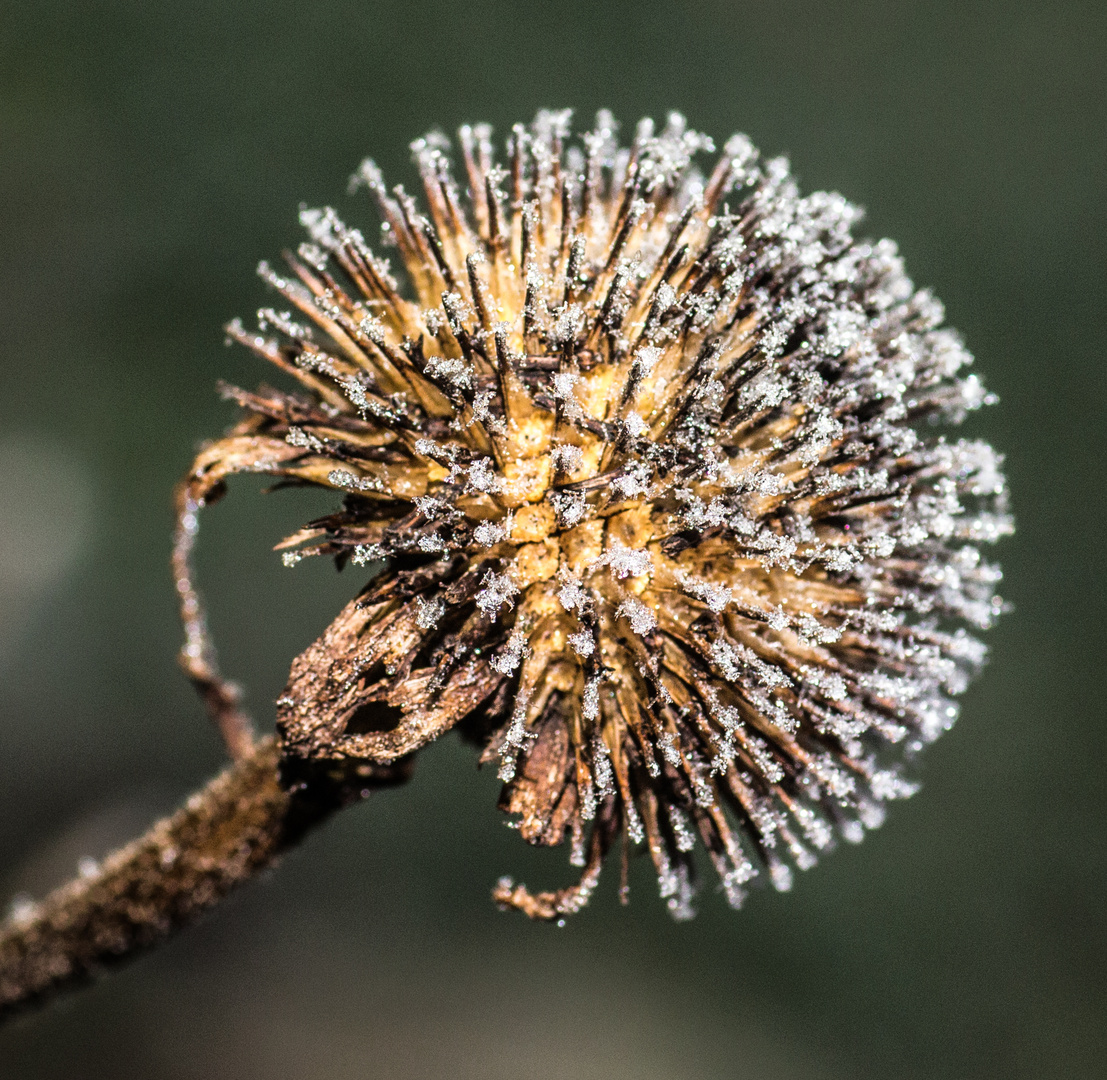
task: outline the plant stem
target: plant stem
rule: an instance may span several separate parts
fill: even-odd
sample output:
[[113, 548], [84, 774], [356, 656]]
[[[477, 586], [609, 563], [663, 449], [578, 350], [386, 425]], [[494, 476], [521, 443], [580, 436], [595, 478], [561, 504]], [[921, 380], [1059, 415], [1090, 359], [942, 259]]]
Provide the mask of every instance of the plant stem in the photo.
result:
[[99, 969], [154, 945], [213, 905], [239, 884], [252, 878], [344, 802], [340, 786], [324, 783], [288, 785], [282, 778], [279, 745], [273, 737], [257, 741], [244, 756], [187, 801], [178, 812], [154, 825], [146, 834], [108, 857], [97, 872], [63, 885], [26, 913], [18, 912], [0, 927], [0, 1019], [70, 984], [86, 980]]

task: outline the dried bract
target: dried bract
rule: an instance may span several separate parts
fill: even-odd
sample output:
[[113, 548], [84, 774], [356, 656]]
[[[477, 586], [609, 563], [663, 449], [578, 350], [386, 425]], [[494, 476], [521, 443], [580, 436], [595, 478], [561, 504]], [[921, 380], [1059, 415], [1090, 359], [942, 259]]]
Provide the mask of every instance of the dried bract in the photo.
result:
[[704, 174], [694, 162], [715, 148], [674, 113], [660, 132], [643, 120], [626, 148], [609, 114], [573, 142], [567, 113], [544, 112], [511, 132], [505, 165], [497, 164], [487, 127], [461, 128], [457, 158], [438, 133], [413, 143], [425, 208], [365, 161], [351, 182], [375, 198], [398, 271], [329, 208], [301, 213], [309, 238], [281, 271], [263, 264], [259, 272], [280, 298], [251, 332], [235, 321], [227, 332], [297, 383], [295, 391], [225, 389], [247, 418], [201, 453], [181, 492], [178, 581], [190, 626], [186, 663], [224, 718], [236, 708], [214, 671], [186, 563], [197, 510], [232, 472], [258, 472], [334, 490], [342, 507], [283, 541], [286, 564], [314, 554], [385, 567], [295, 665], [277, 716], [286, 758], [397, 761], [454, 726], [479, 743], [504, 783], [501, 805], [529, 843], [569, 846], [580, 884], [536, 895], [504, 879], [494, 897], [535, 917], [560, 918], [585, 904], [612, 843], [648, 850], [673, 916], [691, 914], [694, 848], [701, 843], [734, 907], [760, 873], [781, 890], [839, 836], [852, 841], [881, 822], [885, 803], [915, 790], [899, 767], [953, 723], [957, 696], [985, 657], [968, 628], [986, 628], [999, 611], [998, 571], [978, 550], [1010, 530], [999, 458], [987, 444], [930, 434], [989, 401], [938, 301], [906, 279], [895, 244], [854, 239], [858, 210], [837, 194], [800, 195], [783, 159], [763, 160], [743, 135], [730, 139]]

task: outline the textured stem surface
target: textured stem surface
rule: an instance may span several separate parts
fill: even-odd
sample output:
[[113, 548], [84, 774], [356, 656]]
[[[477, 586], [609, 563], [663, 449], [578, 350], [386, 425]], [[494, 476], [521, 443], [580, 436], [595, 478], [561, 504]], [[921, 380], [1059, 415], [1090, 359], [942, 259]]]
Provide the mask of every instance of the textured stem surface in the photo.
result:
[[267, 737], [194, 796], [178, 812], [154, 825], [146, 834], [107, 858], [97, 873], [77, 879], [60, 888], [27, 913], [17, 913], [0, 928], [0, 1018], [48, 993], [93, 975], [97, 969], [157, 943], [213, 905], [240, 883], [249, 880], [341, 804], [337, 798], [322, 797], [318, 785], [294, 785], [291, 791], [282, 783], [277, 740]]

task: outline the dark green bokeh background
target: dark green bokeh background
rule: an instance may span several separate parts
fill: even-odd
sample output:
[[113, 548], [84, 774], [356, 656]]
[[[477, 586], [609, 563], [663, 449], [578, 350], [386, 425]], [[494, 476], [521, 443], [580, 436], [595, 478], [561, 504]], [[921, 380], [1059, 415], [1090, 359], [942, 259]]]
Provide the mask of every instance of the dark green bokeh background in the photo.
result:
[[[797, 1078], [1093, 1077], [1107, 1075], [1107, 840], [1101, 669], [1103, 655], [1104, 141], [1107, 14], [1102, 2], [747, 2], [508, 4], [306, 2], [1, 2], [0, 29], [0, 888], [37, 894], [165, 811], [221, 764], [221, 751], [173, 660], [180, 639], [168, 569], [169, 491], [201, 438], [219, 432], [234, 415], [212, 392], [217, 376], [250, 385], [267, 375], [244, 350], [223, 350], [220, 325], [269, 301], [252, 267], [298, 239], [297, 204], [332, 201], [352, 220], [371, 221], [367, 202], [345, 199], [345, 179], [365, 153], [410, 183], [407, 141], [429, 128], [488, 118], [500, 133], [541, 106], [574, 106], [581, 122], [606, 105], [627, 124], [677, 107], [717, 139], [743, 129], [768, 153], [788, 152], [805, 188], [836, 188], [868, 208], [867, 230], [898, 239], [915, 280], [935, 287], [1002, 402], [970, 425], [1005, 451], [1020, 531], [1000, 549], [1015, 610], [990, 636], [993, 662], [965, 699], [962, 721], [926, 758], [923, 790], [861, 847], [838, 850], [784, 897], [760, 891], [739, 915], [708, 891], [693, 924], [670, 924], [645, 866], [634, 868], [632, 907], [619, 909], [611, 880], [590, 909], [559, 931], [495, 911], [488, 890], [503, 871], [539, 886], [568, 879], [564, 854], [528, 850], [494, 808], [497, 784], [452, 737], [423, 755], [413, 783], [344, 814], [274, 873], [172, 943], [83, 993], [0, 1032], [0, 1076], [31, 1080], [343, 1080], [348, 1077]], [[268, 722], [291, 657], [313, 639], [359, 582], [323, 563], [284, 570], [268, 546], [328, 500], [301, 494], [265, 497], [246, 479], [205, 519], [200, 564], [226, 669], [247, 684], [252, 709]]]

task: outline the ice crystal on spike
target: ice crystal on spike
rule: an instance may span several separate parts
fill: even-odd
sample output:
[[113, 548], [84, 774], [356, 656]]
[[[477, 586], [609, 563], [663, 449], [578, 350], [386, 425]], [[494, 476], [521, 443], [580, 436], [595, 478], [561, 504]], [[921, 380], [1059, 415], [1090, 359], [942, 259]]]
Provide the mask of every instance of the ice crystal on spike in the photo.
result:
[[[297, 664], [277, 716], [288, 757], [396, 761], [454, 726], [478, 743], [505, 783], [500, 804], [529, 843], [570, 846], [581, 883], [537, 895], [505, 878], [493, 895], [533, 916], [556, 919], [583, 906], [616, 839], [649, 855], [674, 918], [690, 915], [698, 843], [734, 907], [758, 875], [782, 891], [838, 836], [854, 842], [883, 819], [882, 804], [915, 791], [902, 766], [955, 720], [955, 696], [983, 661], [984, 648], [964, 627], [986, 628], [1003, 606], [993, 592], [1000, 575], [978, 549], [1010, 531], [1000, 459], [987, 444], [934, 434], [990, 400], [936, 300], [907, 279], [895, 244], [854, 239], [859, 211], [836, 194], [801, 195], [783, 159], [763, 161], [744, 135], [729, 139], [720, 154], [675, 113], [659, 131], [646, 119], [624, 147], [609, 113], [574, 142], [567, 113], [545, 113], [511, 131], [501, 164], [486, 126], [462, 127], [456, 149], [439, 133], [412, 144], [425, 195], [422, 205], [366, 160], [351, 185], [369, 190], [404, 279], [329, 207], [300, 215], [310, 237], [280, 274], [264, 263], [260, 272], [280, 300], [259, 312], [259, 333], [232, 322], [226, 332], [279, 370], [296, 389], [225, 390], [247, 415], [228, 436], [204, 449], [183, 490], [188, 521], [231, 472], [256, 471], [333, 490], [341, 507], [286, 540], [286, 562], [314, 554], [385, 566]], [[186, 576], [179, 580], [189, 619], [190, 663], [203, 653], [198, 603]], [[376, 704], [401, 715], [393, 730], [367, 730], [349, 721]]]

